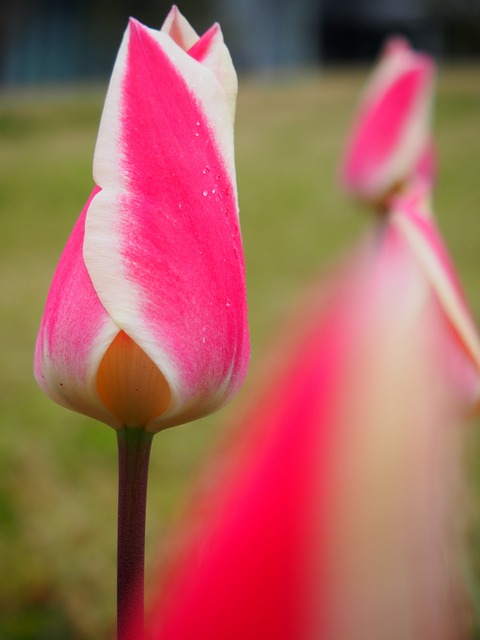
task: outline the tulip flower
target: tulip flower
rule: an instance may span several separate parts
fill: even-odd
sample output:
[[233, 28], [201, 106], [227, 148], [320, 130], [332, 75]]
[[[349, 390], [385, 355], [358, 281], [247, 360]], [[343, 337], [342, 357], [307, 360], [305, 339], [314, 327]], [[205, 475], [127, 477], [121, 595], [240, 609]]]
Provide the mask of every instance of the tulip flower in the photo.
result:
[[429, 56], [412, 50], [406, 41], [397, 37], [389, 40], [378, 64], [364, 92], [348, 142], [341, 171], [342, 184], [347, 191], [359, 199], [383, 208], [388, 207], [388, 200], [391, 195], [399, 191], [415, 177], [421, 177], [431, 185], [435, 172], [435, 156], [432, 138], [431, 125], [432, 100], [435, 76], [435, 64]]
[[236, 76], [217, 24], [199, 38], [174, 7], [161, 31], [150, 30], [132, 19], [120, 48], [105, 103], [93, 163], [96, 186], [83, 211], [62, 256], [49, 293], [37, 343], [34, 372], [41, 387], [54, 401], [103, 421], [115, 428], [140, 426], [151, 432], [196, 418], [220, 406], [238, 390], [245, 376], [249, 352], [245, 295], [245, 280], [233, 161], [233, 128]]
[[318, 283], [294, 324], [294, 336], [289, 326], [290, 343], [282, 336], [280, 342], [289, 346], [281, 365], [269, 372], [264, 389], [240, 424], [237, 438], [207, 471], [203, 490], [194, 495], [192, 511], [182, 529], [188, 532], [150, 610], [147, 627], [148, 640], [206, 639], [347, 640], [396, 638], [403, 640], [451, 640], [462, 636], [468, 596], [462, 586], [457, 557], [463, 547], [460, 534], [455, 529], [461, 515], [458, 426], [478, 401], [480, 391], [480, 343], [450, 260], [422, 193], [399, 199], [383, 225], [328, 280]]
[[[239, 224], [233, 148], [233, 130], [237, 83], [235, 72], [218, 24], [199, 37], [174, 6], [160, 31], [152, 30], [131, 19], [120, 47], [105, 101], [93, 162], [95, 186], [63, 252], [49, 292], [37, 342], [35, 357], [35, 375], [40, 386], [55, 402], [107, 423], [118, 431], [120, 459], [119, 564], [119, 598], [130, 598], [143, 578], [144, 508], [148, 454], [152, 435], [162, 429], [200, 417], [222, 406], [239, 388], [245, 377], [249, 355], [244, 264]], [[123, 619], [132, 615], [121, 606]]]

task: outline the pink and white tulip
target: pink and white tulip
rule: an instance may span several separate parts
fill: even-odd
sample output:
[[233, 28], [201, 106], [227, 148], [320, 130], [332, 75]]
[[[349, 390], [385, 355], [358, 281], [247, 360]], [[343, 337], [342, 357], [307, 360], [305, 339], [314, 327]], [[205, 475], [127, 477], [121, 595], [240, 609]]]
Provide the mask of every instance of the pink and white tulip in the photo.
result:
[[268, 372], [266, 388], [244, 419], [243, 436], [211, 468], [202, 494], [194, 496], [193, 513], [185, 526], [188, 537], [148, 617], [148, 640], [210, 639], [347, 640], [396, 638], [403, 640], [453, 640], [463, 636], [467, 598], [459, 569], [461, 538], [462, 495], [458, 427], [478, 400], [480, 388], [479, 341], [448, 257], [432, 218], [425, 216], [425, 199], [418, 194], [397, 202], [395, 211], [384, 224], [327, 282], [321, 282], [295, 324], [297, 333], [281, 343], [289, 346], [281, 367]]
[[432, 102], [435, 79], [435, 64], [429, 56], [412, 50], [407, 42], [400, 38], [392, 38], [387, 43], [379, 63], [364, 92], [348, 142], [341, 172], [342, 184], [349, 193], [360, 199], [383, 207], [391, 194], [397, 192], [417, 177], [431, 184], [435, 174], [435, 156], [431, 133]]
[[41, 387], [55, 402], [103, 421], [115, 428], [141, 426], [152, 432], [204, 415], [222, 405], [237, 391], [245, 377], [249, 355], [244, 264], [239, 222], [234, 162], [233, 131], [237, 80], [218, 24], [199, 37], [174, 6], [159, 32], [131, 20], [119, 50], [106, 98], [93, 161], [95, 187], [84, 208], [61, 257], [49, 292], [36, 346], [35, 375]]

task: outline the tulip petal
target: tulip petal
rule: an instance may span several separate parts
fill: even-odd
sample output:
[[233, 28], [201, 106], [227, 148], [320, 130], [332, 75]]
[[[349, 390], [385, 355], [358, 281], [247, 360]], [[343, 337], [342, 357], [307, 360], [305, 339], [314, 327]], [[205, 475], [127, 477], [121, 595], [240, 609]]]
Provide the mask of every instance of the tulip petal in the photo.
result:
[[179, 47], [185, 51], [187, 51], [199, 40], [199, 36], [179, 10], [177, 6], [173, 5], [161, 28], [161, 31], [168, 35]]
[[165, 427], [180, 421], [179, 408], [201, 406], [204, 412], [212, 410], [238, 388], [245, 376], [249, 350], [246, 318], [244, 265], [238, 215], [233, 157], [233, 131], [224, 90], [212, 72], [178, 47], [168, 35], [150, 30], [132, 20], [122, 43], [107, 96], [94, 158], [94, 178], [102, 190], [94, 199], [88, 212], [85, 229], [84, 260], [99, 298], [113, 320], [155, 363], [167, 381], [171, 392], [171, 405], [160, 420]]
[[232, 118], [232, 123], [234, 122], [236, 106], [236, 99], [238, 88], [237, 76], [227, 47], [225, 46], [222, 33], [219, 25], [215, 23], [188, 51], [189, 55], [200, 62], [212, 71], [224, 89], [226, 98]]
[[113, 415], [108, 412], [98, 396], [96, 386], [96, 372], [104, 353], [119, 330], [111, 320], [98, 298], [84, 264], [82, 252], [85, 218], [98, 189], [94, 189], [76, 224], [60, 259], [48, 296], [36, 345], [34, 371], [39, 385], [51, 398], [61, 405], [103, 421], [115, 427], [121, 426]]
[[[436, 223], [428, 208], [427, 204], [421, 194], [415, 193], [398, 199], [393, 204], [392, 223], [399, 228], [425, 271], [432, 287], [437, 295], [443, 309], [459, 339], [464, 349], [477, 369], [480, 370], [480, 341], [474, 321], [472, 317], [460, 282], [456, 274], [447, 249], [438, 230]], [[427, 207], [427, 215], [424, 214]]]

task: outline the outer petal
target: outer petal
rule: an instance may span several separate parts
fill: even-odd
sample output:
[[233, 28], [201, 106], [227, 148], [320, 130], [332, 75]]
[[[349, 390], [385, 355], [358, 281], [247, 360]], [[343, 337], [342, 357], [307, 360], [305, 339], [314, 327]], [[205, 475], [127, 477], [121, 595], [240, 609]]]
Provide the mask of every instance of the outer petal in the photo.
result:
[[435, 71], [433, 62], [428, 56], [414, 52], [403, 40], [395, 39], [387, 44], [385, 52], [365, 92], [356, 121], [350, 136], [342, 169], [342, 180], [345, 188], [360, 198], [370, 201], [379, 202], [390, 192], [414, 176], [418, 168], [424, 169], [425, 157], [431, 158], [431, 113]]
[[158, 424], [168, 426], [185, 419], [185, 412], [195, 411], [195, 415], [212, 410], [238, 388], [245, 376], [249, 350], [246, 313], [244, 264], [238, 217], [233, 159], [233, 130], [224, 91], [214, 74], [182, 50], [164, 33], [154, 32], [132, 20], [121, 46], [107, 96], [94, 159], [94, 178], [102, 190], [93, 201], [87, 215], [84, 248], [85, 262], [99, 298], [113, 320], [157, 365], [167, 380], [172, 393], [172, 403]]
[[60, 259], [48, 296], [36, 344], [34, 372], [40, 386], [50, 398], [61, 405], [103, 421], [115, 427], [119, 426], [115, 417], [108, 412], [98, 398], [96, 386], [96, 376], [99, 364], [107, 348], [119, 330], [109, 317], [97, 296], [85, 266], [82, 253], [84, 234], [85, 217], [98, 189], [95, 189], [86, 204], [76, 224]]

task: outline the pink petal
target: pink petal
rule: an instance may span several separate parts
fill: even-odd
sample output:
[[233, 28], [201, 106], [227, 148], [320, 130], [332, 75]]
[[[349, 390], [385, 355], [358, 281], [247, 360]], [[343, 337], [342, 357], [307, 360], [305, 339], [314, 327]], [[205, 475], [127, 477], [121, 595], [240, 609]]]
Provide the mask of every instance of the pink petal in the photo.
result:
[[217, 22], [208, 30], [195, 42], [193, 46], [188, 49], [188, 54], [199, 62], [204, 62], [212, 52], [212, 50], [223, 40], [220, 28]]
[[233, 164], [232, 125], [223, 89], [212, 73], [183, 51], [165, 34], [151, 31], [132, 20], [118, 56], [104, 110], [94, 161], [94, 176], [102, 191], [92, 203], [87, 215], [84, 251], [85, 262], [100, 300], [116, 324], [130, 336], [156, 364], [167, 380], [172, 392], [172, 405], [162, 418], [162, 426], [180, 421], [179, 413], [198, 405], [196, 413], [209, 411], [225, 401], [239, 386], [245, 376], [249, 350], [245, 298], [245, 279]]
[[60, 259], [47, 299], [36, 346], [34, 370], [39, 385], [53, 400], [66, 407], [93, 417], [116, 427], [118, 422], [105, 408], [98, 398], [96, 387], [96, 371], [106, 349], [119, 330], [109, 317], [99, 300], [85, 266], [82, 253], [85, 218], [88, 210], [99, 189], [95, 187], [74, 228]]

